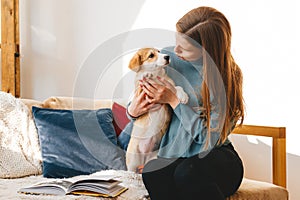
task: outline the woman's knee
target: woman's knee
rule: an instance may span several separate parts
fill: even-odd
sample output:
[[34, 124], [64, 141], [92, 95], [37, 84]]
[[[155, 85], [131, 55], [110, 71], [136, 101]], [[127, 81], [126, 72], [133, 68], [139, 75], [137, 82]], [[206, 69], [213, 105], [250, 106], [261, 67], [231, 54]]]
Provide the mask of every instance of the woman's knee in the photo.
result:
[[146, 182], [151, 181], [156, 181], [162, 178], [162, 177], [166, 177], [166, 175], [170, 173], [171, 170], [167, 168], [170, 164], [170, 163], [163, 159], [153, 159], [146, 163], [143, 169], [142, 173], [142, 177], [145, 183]]
[[143, 169], [143, 174], [162, 170], [164, 168], [170, 164], [170, 163], [163, 159], [153, 159], [146, 163]]
[[198, 158], [191, 158], [187, 159], [183, 162], [179, 164], [174, 172], [174, 179], [177, 185], [180, 186], [188, 185], [197, 183], [197, 185], [201, 184], [202, 181], [204, 185], [211, 181], [212, 178], [211, 177], [208, 172], [208, 171], [205, 166], [199, 166], [195, 160], [193, 159], [200, 159]]

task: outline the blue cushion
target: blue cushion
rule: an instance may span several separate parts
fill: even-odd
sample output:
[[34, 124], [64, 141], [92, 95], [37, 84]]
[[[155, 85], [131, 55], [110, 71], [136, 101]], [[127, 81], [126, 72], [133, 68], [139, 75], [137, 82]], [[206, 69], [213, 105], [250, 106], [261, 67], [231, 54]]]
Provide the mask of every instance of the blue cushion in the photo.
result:
[[130, 121], [121, 132], [119, 136], [117, 138], [117, 142], [120, 147], [124, 150], [127, 151], [127, 149], [131, 136], [133, 125], [134, 122], [132, 121]]
[[113, 169], [126, 170], [125, 157], [124, 151], [117, 146], [117, 140], [115, 131], [112, 123], [113, 119], [113, 115], [111, 109], [88, 110], [69, 110], [49, 109], [34, 107], [32, 109], [35, 124], [38, 131], [43, 161], [43, 176], [51, 178], [59, 178], [90, 174], [100, 170]]

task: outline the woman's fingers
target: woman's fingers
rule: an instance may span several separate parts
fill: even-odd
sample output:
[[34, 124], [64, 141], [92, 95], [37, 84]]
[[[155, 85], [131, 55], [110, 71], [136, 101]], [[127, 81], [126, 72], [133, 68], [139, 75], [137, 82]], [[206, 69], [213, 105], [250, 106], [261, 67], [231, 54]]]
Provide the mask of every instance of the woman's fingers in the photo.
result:
[[[143, 80], [142, 83], [142, 88], [146, 95], [146, 97], [148, 96], [148, 98], [150, 97], [151, 98], [155, 97], [154, 96], [154, 94], [157, 90], [157, 87], [154, 86], [154, 82], [153, 81]], [[148, 100], [150, 99], [145, 99], [147, 100], [150, 101]]]
[[153, 103], [150, 103], [147, 99], [147, 95], [144, 90], [139, 90], [141, 91], [137, 91], [136, 94], [133, 99], [131, 103], [128, 108], [128, 112], [130, 116], [136, 117], [140, 116], [145, 113], [149, 111], [149, 110], [153, 105]]
[[141, 92], [138, 96], [137, 99], [138, 103], [143, 110], [143, 111], [148, 110], [149, 102], [147, 99], [147, 95], [148, 96], [145, 91], [146, 90], [141, 90]]
[[141, 82], [141, 86], [146, 95], [145, 98], [148, 103], [166, 103], [170, 97], [170, 94], [174, 93], [175, 94], [176, 94], [176, 90], [174, 86], [167, 80], [163, 78], [159, 77], [158, 78], [158, 79], [154, 81], [153, 79], [148, 79], [144, 78]]
[[163, 77], [159, 77], [158, 75], [157, 79], [164, 85], [168, 88], [174, 93], [176, 94], [176, 90], [174, 86], [168, 81], [164, 78]]
[[144, 98], [145, 94], [145, 92], [141, 87], [141, 91], [140, 92], [137, 96], [137, 100], [138, 102], [142, 102]]
[[145, 99], [147, 100], [148, 104], [152, 103], [153, 99], [152, 97], [151, 99], [149, 95], [146, 95]]
[[144, 91], [146, 95], [145, 94], [145, 98], [149, 104], [154, 97], [154, 94], [149, 90], [147, 86], [145, 86], [144, 88], [143, 86], [143, 91]]
[[155, 84], [157, 84], [155, 82], [151, 80], [146, 80], [148, 81], [144, 81], [143, 84], [144, 87], [142, 88], [146, 88], [148, 92], [146, 92], [148, 95], [150, 94], [147, 93], [154, 93], [156, 91], [157, 91], [158, 88], [157, 87]]
[[143, 81], [147, 83], [154, 88], [157, 88], [158, 84], [152, 79], [148, 78], [150, 79], [146, 79]]

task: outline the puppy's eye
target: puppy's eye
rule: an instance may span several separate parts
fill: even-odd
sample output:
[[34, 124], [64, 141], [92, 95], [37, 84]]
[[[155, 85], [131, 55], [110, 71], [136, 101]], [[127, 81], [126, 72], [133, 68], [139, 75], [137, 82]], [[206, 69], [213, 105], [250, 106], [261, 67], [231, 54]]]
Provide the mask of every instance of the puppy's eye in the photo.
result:
[[153, 58], [154, 57], [154, 53], [151, 53], [148, 58]]

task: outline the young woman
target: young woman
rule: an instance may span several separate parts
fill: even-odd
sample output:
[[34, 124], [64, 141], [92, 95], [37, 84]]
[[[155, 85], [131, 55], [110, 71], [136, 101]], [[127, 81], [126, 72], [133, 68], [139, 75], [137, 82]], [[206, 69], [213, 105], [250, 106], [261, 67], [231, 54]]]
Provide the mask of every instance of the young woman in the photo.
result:
[[239, 187], [243, 177], [243, 166], [242, 162], [230, 141], [228, 140], [228, 136], [238, 122], [242, 123], [244, 118], [244, 109], [242, 93], [242, 74], [240, 68], [235, 62], [231, 54], [231, 30], [229, 22], [222, 13], [211, 7], [199, 7], [185, 14], [176, 24], [177, 31], [176, 46], [172, 48], [165, 48], [162, 53], [168, 53], [172, 59], [167, 71], [169, 76], [189, 94], [189, 102], [183, 105], [176, 96], [174, 87], [161, 78], [161, 84], [157, 84], [150, 79], [142, 80], [141, 85], [143, 91], [140, 96], [134, 98], [128, 108], [128, 115], [137, 117], [145, 113], [156, 103], [168, 103], [173, 110], [172, 119], [168, 130], [162, 140], [157, 158], [148, 162], [143, 169], [143, 181], [149, 193], [151, 200], [199, 199], [208, 200], [222, 200], [236, 192]]

